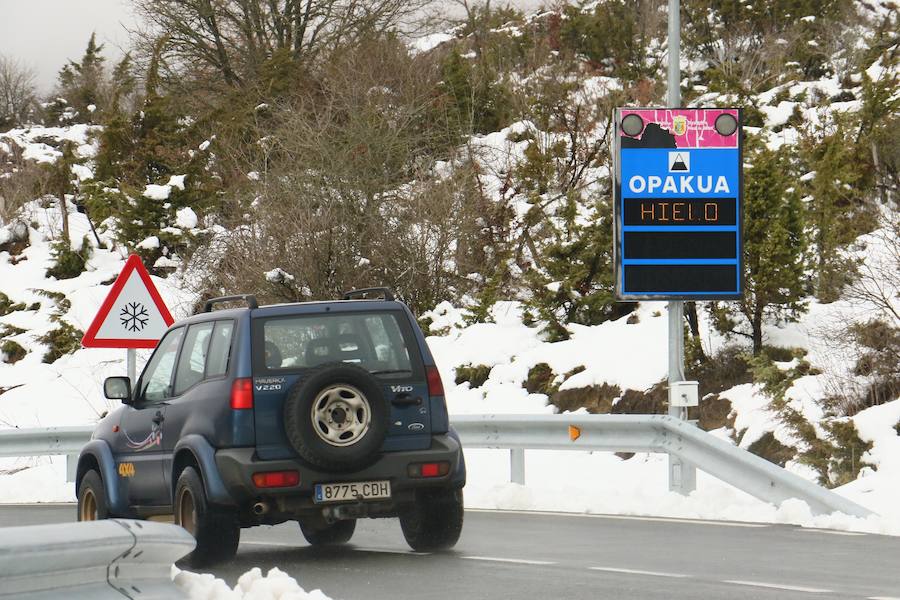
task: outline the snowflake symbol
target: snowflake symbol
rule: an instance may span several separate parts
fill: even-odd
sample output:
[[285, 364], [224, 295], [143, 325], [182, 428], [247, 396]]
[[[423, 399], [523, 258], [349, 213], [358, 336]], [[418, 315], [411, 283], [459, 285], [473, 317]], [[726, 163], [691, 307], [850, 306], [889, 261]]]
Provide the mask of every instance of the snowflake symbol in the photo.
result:
[[126, 330], [133, 332], [139, 332], [146, 326], [149, 320], [149, 314], [146, 308], [140, 302], [130, 302], [120, 311], [120, 321]]

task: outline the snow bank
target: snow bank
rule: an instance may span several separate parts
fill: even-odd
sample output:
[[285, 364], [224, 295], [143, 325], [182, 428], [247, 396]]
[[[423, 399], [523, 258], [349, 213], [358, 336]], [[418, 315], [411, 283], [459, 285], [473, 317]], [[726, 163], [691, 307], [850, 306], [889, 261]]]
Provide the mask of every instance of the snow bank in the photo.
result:
[[97, 154], [99, 147], [94, 135], [103, 129], [99, 126], [82, 124], [65, 127], [48, 127], [38, 126], [8, 130], [0, 134], [0, 141], [11, 142], [20, 148], [24, 159], [42, 163], [53, 163], [63, 154], [46, 141], [52, 141], [56, 144], [67, 142], [74, 144], [74, 153], [77, 158], [92, 158]]
[[320, 590], [305, 591], [294, 578], [277, 568], [273, 568], [264, 576], [259, 568], [254, 568], [242, 575], [234, 588], [229, 587], [225, 581], [210, 574], [200, 574], [181, 570], [172, 566], [172, 580], [192, 600], [332, 600]]
[[[465, 451], [469, 475], [465, 505], [474, 508], [557, 511], [765, 522], [900, 535], [900, 438], [894, 428], [900, 419], [900, 400], [863, 411], [853, 417], [862, 439], [873, 442], [873, 449], [863, 458], [878, 470], [864, 469], [859, 479], [835, 491], [881, 515], [864, 520], [843, 515], [814, 516], [804, 502], [790, 501], [777, 507], [758, 500], [700, 471], [697, 491], [686, 497], [667, 491], [667, 456], [640, 453], [625, 461], [611, 453], [526, 450], [526, 487], [509, 483], [509, 452], [505, 450], [471, 449]], [[556, 411], [545, 394], [530, 394], [522, 387], [530, 368], [541, 361], [551, 366], [562, 389], [582, 387], [604, 382], [643, 391], [666, 376], [667, 321], [664, 303], [644, 303], [630, 316], [591, 327], [571, 325], [572, 339], [553, 343], [543, 341], [538, 329], [522, 324], [520, 305], [501, 301], [489, 312], [493, 322], [465, 325], [465, 312], [445, 302], [427, 314], [431, 330], [442, 333], [427, 338], [443, 378], [450, 416], [464, 414], [549, 414]], [[732, 403], [736, 431], [743, 432], [739, 445], [745, 449], [768, 431], [783, 443], [795, 445], [798, 441], [768, 408], [770, 399], [751, 383], [724, 391], [719, 395]], [[821, 339], [815, 334], [823, 318], [836, 318], [829, 312], [847, 309], [836, 303], [812, 311], [799, 322], [766, 330], [771, 343], [809, 348], [811, 356], [819, 356]], [[785, 394], [792, 405], [814, 424], [825, 418], [816, 400], [826, 395], [827, 375], [800, 377]], [[468, 382], [454, 384], [456, 367], [472, 364], [491, 367], [486, 383], [473, 389]], [[785, 468], [814, 482], [817, 474], [806, 466], [792, 461]], [[710, 333], [704, 340], [706, 352], [715, 353], [726, 341]], [[710, 433], [733, 444], [731, 432], [724, 429]], [[580, 365], [585, 369], [561, 382], [561, 375]]]
[[453, 39], [453, 36], [445, 33], [435, 33], [423, 36], [412, 41], [410, 48], [412, 54], [417, 54], [429, 51], [443, 43]]

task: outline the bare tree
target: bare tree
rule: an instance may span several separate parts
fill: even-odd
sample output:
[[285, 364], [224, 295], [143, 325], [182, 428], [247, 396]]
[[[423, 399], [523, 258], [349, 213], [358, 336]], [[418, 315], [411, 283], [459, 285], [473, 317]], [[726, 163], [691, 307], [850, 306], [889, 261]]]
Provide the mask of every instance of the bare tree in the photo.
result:
[[24, 65], [20, 61], [0, 54], [0, 128], [4, 129], [23, 123], [30, 115], [35, 106], [36, 99], [35, 84], [35, 75], [33, 70]]
[[343, 49], [324, 64], [317, 89], [298, 89], [290, 102], [269, 108], [276, 126], [260, 129], [267, 149], [259, 180], [250, 186], [247, 216], [215, 245], [216, 251], [192, 258], [192, 268], [198, 268], [206, 292], [254, 288], [267, 299], [285, 301], [332, 298], [347, 288], [389, 284], [416, 308], [432, 307], [451, 289], [463, 294], [472, 283], [465, 276], [475, 270], [483, 243], [477, 241], [480, 196], [468, 165], [455, 168], [452, 157], [443, 169], [434, 169], [435, 154], [448, 159], [447, 136], [429, 117], [434, 105], [434, 89], [440, 75], [438, 65], [423, 58], [412, 59], [401, 42], [385, 36]]
[[215, 74], [230, 86], [240, 86], [255, 73], [266, 60], [277, 54], [288, 53], [295, 61], [313, 57], [325, 49], [357, 41], [364, 36], [395, 30], [422, 11], [433, 0], [134, 0], [137, 12], [151, 28], [139, 36], [143, 41], [152, 43], [160, 35], [168, 35], [167, 57], [175, 67], [186, 67]]

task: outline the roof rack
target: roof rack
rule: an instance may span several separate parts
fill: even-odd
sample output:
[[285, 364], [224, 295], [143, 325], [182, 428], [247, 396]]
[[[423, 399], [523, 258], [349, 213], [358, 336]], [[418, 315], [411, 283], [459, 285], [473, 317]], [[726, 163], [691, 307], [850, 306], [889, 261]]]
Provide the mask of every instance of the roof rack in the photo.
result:
[[203, 312], [207, 313], [212, 311], [214, 305], [220, 303], [240, 301], [245, 301], [250, 309], [255, 309], [259, 307], [256, 297], [250, 294], [243, 294], [239, 295], [235, 295], [211, 298], [205, 302]]
[[[395, 297], [391, 289], [387, 287], [375, 287], [369, 288], [357, 289], [345, 292], [343, 295], [343, 300], [362, 299], [376, 299], [388, 301], [394, 301]], [[377, 293], [378, 296], [371, 298], [369, 296]]]

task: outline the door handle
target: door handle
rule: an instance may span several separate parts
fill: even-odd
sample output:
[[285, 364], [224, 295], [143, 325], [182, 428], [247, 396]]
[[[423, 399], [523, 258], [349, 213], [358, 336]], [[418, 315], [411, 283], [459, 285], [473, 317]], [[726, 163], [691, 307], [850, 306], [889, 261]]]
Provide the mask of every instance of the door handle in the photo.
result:
[[394, 406], [403, 407], [421, 405], [423, 401], [421, 397], [413, 397], [407, 393], [398, 394], [391, 402]]
[[158, 425], [161, 424], [164, 419], [164, 417], [162, 413], [158, 411], [152, 420], [152, 422]]

